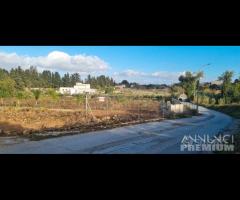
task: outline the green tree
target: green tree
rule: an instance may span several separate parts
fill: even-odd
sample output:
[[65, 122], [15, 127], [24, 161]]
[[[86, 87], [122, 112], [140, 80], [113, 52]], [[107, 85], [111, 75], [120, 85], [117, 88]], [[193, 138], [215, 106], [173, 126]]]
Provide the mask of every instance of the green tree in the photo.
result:
[[184, 88], [187, 95], [189, 99], [194, 100], [196, 96], [198, 88], [199, 88], [199, 82], [201, 77], [203, 77], [203, 72], [201, 71], [196, 73], [195, 74], [190, 72], [186, 72], [185, 75], [182, 75], [179, 77], [180, 85]]
[[75, 74], [71, 74], [70, 78], [70, 82], [71, 86], [77, 85], [76, 84], [77, 82], [81, 82], [80, 76], [79, 73], [73, 73]]
[[22, 69], [19, 65], [18, 67], [14, 69], [13, 67], [10, 71], [10, 76], [15, 82], [15, 88], [18, 90], [23, 90], [25, 86], [24, 79], [23, 81], [24, 74], [24, 70], [22, 70]]
[[0, 68], [0, 80], [1, 80], [9, 76], [9, 74], [7, 70], [3, 69]]
[[53, 87], [56, 88], [57, 88], [61, 87], [62, 83], [62, 80], [60, 74], [57, 72], [56, 72], [52, 74], [53, 83]]
[[174, 97], [176, 97], [181, 94], [185, 92], [184, 91], [183, 87], [182, 87], [178, 85], [173, 85], [171, 88], [171, 95]]
[[126, 80], [123, 80], [120, 84], [127, 86], [125, 87], [130, 87], [130, 83]]
[[71, 87], [70, 77], [69, 73], [68, 73], [64, 74], [64, 75], [62, 79], [63, 88], [64, 87]]
[[234, 74], [234, 72], [232, 71], [225, 71], [218, 79], [223, 82], [222, 85], [222, 90], [221, 88], [222, 96], [224, 99], [225, 104], [229, 102], [226, 101], [228, 101], [228, 97], [230, 97], [231, 90], [231, 86], [232, 78]]
[[52, 75], [51, 71], [47, 70], [45, 70], [40, 74], [41, 82], [41, 86], [44, 87], [49, 88], [53, 86], [52, 79]]
[[240, 82], [236, 82], [233, 87], [233, 97], [235, 102], [240, 103]]
[[3, 99], [7, 97], [12, 97], [14, 95], [15, 91], [15, 81], [10, 78], [11, 77], [6, 76], [6, 77], [0, 79], [0, 95], [2, 106], [3, 104]]

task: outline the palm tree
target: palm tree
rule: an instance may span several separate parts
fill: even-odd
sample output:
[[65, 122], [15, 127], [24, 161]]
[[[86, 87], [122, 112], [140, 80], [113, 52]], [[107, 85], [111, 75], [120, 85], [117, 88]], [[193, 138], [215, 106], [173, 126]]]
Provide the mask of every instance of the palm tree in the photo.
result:
[[179, 82], [180, 81], [182, 86], [185, 90], [188, 96], [191, 100], [195, 100], [193, 99], [197, 96], [196, 95], [198, 89], [200, 78], [203, 77], [203, 72], [201, 71], [196, 73], [186, 72], [185, 75], [181, 75], [179, 78]]
[[41, 91], [37, 89], [38, 90], [32, 90], [33, 96], [34, 94], [35, 101], [35, 105], [39, 104], [38, 103], [39, 97], [40, 99]]

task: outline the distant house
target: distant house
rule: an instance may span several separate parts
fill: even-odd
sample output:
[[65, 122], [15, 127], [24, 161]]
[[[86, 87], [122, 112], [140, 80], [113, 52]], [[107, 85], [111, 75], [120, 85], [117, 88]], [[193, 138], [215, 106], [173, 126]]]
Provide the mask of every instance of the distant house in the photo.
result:
[[186, 101], [188, 98], [186, 94], [184, 93], [183, 93], [179, 95], [178, 100], [182, 101]]
[[211, 84], [211, 85], [215, 85], [219, 86], [223, 84], [223, 81], [217, 80], [216, 81], [212, 81]]
[[122, 89], [126, 87], [127, 86], [123, 84], [121, 85], [117, 85], [116, 84], [115, 89], [123, 90]]
[[96, 91], [97, 90], [93, 89], [90, 88], [90, 84], [76, 83], [77, 84], [73, 87], [60, 87], [59, 91], [61, 94], [65, 94], [74, 95], [86, 93], [95, 93]]

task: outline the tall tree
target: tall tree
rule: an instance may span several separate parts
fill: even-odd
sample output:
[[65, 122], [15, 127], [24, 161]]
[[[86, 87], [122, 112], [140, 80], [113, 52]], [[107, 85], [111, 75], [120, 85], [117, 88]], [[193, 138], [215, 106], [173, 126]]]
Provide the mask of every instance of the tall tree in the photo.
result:
[[75, 74], [71, 74], [70, 78], [70, 82], [71, 86], [74, 86], [77, 82], [81, 82], [80, 76], [79, 73], [73, 73]]
[[62, 80], [60, 74], [57, 72], [53, 73], [52, 72], [52, 77], [53, 81], [52, 79], [53, 85], [54, 88], [58, 88], [61, 87], [62, 83]]
[[233, 97], [235, 102], [240, 103], [240, 82], [236, 82], [233, 87]]
[[51, 71], [47, 70], [44, 70], [40, 75], [41, 80], [42, 78], [41, 83], [42, 87], [48, 88], [52, 87], [53, 83], [52, 85], [52, 75]]
[[232, 76], [233, 78], [234, 72], [232, 71], [225, 71], [218, 79], [223, 82], [222, 87], [222, 96], [224, 99], [225, 104], [227, 103], [227, 99], [229, 95], [230, 97], [231, 88]]
[[184, 74], [186, 75], [182, 75], [179, 77], [180, 85], [184, 88], [187, 95], [189, 99], [194, 100], [195, 96], [196, 97], [198, 86], [199, 88], [199, 82], [201, 77], [203, 77], [203, 72], [192, 73], [188, 71]]
[[12, 97], [14, 95], [15, 91], [15, 81], [8, 76], [4, 76], [6, 77], [2, 77], [0, 80], [0, 93], [1, 103], [3, 106], [3, 98], [10, 97]]
[[18, 66], [18, 67], [14, 69], [13, 67], [10, 71], [10, 76], [15, 82], [15, 88], [19, 90], [23, 90], [25, 86], [24, 79], [24, 72], [20, 66]]
[[126, 87], [130, 87], [130, 85], [128, 81], [127, 80], [123, 80], [120, 84], [122, 84], [126, 86]]
[[9, 72], [7, 70], [0, 68], [0, 80], [5, 78], [9, 76]]
[[63, 87], [71, 87], [70, 77], [69, 73], [68, 73], [64, 74], [64, 75], [62, 79], [62, 83]]

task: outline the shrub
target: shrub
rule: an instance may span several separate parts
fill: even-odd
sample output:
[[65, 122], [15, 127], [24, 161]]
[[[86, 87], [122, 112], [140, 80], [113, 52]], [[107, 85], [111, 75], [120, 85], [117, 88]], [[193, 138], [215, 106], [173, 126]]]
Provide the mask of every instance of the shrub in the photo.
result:
[[38, 103], [39, 97], [40, 99], [41, 91], [39, 90], [32, 90], [32, 92], [34, 96], [36, 103], [35, 102], [36, 106]]
[[216, 99], [214, 98], [210, 98], [209, 100], [209, 104], [213, 105], [216, 104]]
[[21, 100], [26, 99], [24, 100], [28, 99], [31, 99], [33, 97], [33, 93], [28, 91], [19, 91], [15, 93], [15, 96], [17, 100]]
[[114, 88], [115, 87], [108, 86], [110, 87], [106, 87], [104, 92], [106, 93], [104, 94], [113, 94]]
[[52, 98], [53, 100], [57, 101], [59, 98], [60, 97], [58, 93], [53, 89], [48, 89], [46, 93], [46, 94]]
[[11, 97], [14, 95], [15, 89], [15, 81], [8, 77], [1, 79], [0, 82], [0, 98]]
[[199, 99], [200, 104], [209, 104], [210, 99], [209, 98], [209, 97], [205, 95], [201, 95]]
[[224, 99], [222, 98], [221, 97], [218, 101], [219, 106], [220, 105], [224, 105], [225, 103]]

